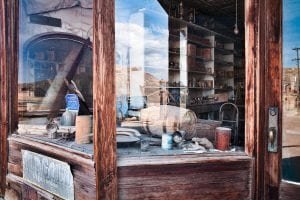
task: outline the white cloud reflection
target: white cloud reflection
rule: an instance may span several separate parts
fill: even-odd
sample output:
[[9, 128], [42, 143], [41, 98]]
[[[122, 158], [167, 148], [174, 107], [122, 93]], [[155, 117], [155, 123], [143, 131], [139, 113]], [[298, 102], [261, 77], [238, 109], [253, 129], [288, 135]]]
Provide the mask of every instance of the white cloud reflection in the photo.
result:
[[168, 69], [168, 52], [169, 48], [168, 35], [168, 26], [163, 29], [160, 27], [159, 31], [148, 28], [134, 23], [116, 23], [116, 44], [117, 58], [116, 63], [124, 67], [136, 67], [144, 69], [148, 67], [149, 68], [157, 69], [157, 72], [151, 70], [151, 74], [155, 76], [160, 79], [166, 79], [167, 74], [163, 74], [160, 69], [165, 68], [163, 69]]

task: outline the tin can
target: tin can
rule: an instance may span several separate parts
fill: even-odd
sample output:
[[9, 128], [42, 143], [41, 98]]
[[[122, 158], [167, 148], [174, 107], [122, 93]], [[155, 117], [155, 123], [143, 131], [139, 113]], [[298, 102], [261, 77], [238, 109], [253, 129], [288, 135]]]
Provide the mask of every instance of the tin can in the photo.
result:
[[215, 145], [216, 149], [224, 151], [229, 150], [230, 145], [231, 133], [231, 129], [229, 128], [222, 127], [218, 127], [216, 128], [215, 137]]
[[172, 134], [167, 133], [163, 133], [162, 136], [162, 143], [161, 148], [167, 150], [168, 150], [172, 149], [173, 139]]

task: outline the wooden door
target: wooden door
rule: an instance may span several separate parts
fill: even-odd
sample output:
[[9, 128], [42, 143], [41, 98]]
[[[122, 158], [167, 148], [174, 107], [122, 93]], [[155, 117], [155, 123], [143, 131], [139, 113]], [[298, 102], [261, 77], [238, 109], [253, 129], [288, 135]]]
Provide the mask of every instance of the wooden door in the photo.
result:
[[281, 166], [280, 197], [280, 199], [300, 199], [300, 122], [300, 106], [299, 102], [300, 98], [300, 88], [299, 79], [300, 71], [299, 67], [300, 45], [300, 34], [298, 30], [298, 25], [300, 18], [300, 2], [292, 0], [282, 0], [282, 7], [283, 18], [282, 23], [282, 35], [283, 39], [282, 46], [282, 78], [281, 82], [282, 90], [282, 145], [282, 161], [279, 170]]
[[299, 73], [297, 65], [299, 62], [299, 57], [300, 50], [296, 47], [300, 47], [300, 42], [297, 30], [297, 22], [300, 18], [299, 12], [300, 8], [300, 2], [291, 0], [265, 0], [260, 3], [260, 21], [259, 25], [260, 29], [259, 42], [260, 54], [260, 63], [262, 74], [261, 80], [263, 84], [261, 105], [263, 105], [264, 119], [261, 129], [262, 134], [261, 139], [261, 144], [264, 148], [263, 152], [258, 152], [258, 156], [260, 163], [258, 166], [258, 180], [261, 179], [263, 183], [263, 189], [258, 189], [259, 184], [256, 185], [258, 197], [265, 199], [300, 199], [300, 178], [299, 174], [300, 138], [300, 125], [299, 93], [300, 89], [299, 85]]

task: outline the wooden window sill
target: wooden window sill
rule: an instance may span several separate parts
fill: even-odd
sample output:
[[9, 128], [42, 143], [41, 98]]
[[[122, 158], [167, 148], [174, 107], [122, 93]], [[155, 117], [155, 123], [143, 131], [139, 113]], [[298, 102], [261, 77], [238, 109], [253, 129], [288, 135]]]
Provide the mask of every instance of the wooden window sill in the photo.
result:
[[[9, 143], [15, 143], [13, 142], [19, 143], [33, 147], [43, 152], [50, 152], [54, 154], [61, 155], [67, 157], [77, 159], [75, 158], [80, 157], [86, 159], [93, 160], [93, 152], [85, 152], [72, 148], [69, 147], [65, 145], [63, 146], [56, 143], [51, 142], [41, 139], [40, 140], [37, 136], [27, 135], [22, 135], [12, 134], [8, 139]], [[91, 145], [93, 148], [93, 144], [88, 144]], [[88, 163], [91, 164], [93, 163]]]
[[253, 159], [249, 156], [247, 156], [245, 152], [231, 152], [229, 153], [214, 153], [192, 154], [175, 155], [153, 156], [147, 156], [127, 157], [121, 156], [123, 157], [118, 157], [117, 163], [118, 167], [134, 166], [147, 165], [165, 165], [188, 164], [202, 163], [213, 162], [221, 162], [225, 164], [228, 163], [239, 161], [249, 161]]
[[[222, 152], [220, 153], [212, 153], [192, 154], [170, 155], [144, 156], [146, 155], [141, 154], [138, 156], [118, 156], [117, 161], [117, 166], [120, 167], [134, 166], [161, 165], [192, 164], [199, 163], [216, 162], [220, 162], [224, 164], [239, 161], [248, 161], [253, 159], [251, 157], [247, 156], [245, 152]], [[31, 136], [25, 135], [20, 135], [12, 134], [8, 139], [11, 144], [15, 142], [30, 146], [38, 149], [41, 153], [45, 152], [46, 156], [49, 153], [56, 155], [58, 155], [64, 159], [65, 156], [66, 160], [70, 160], [84, 162], [89, 165], [94, 165], [94, 158], [93, 153], [88, 153], [73, 149], [66, 146], [62, 146], [54, 143], [41, 140]]]

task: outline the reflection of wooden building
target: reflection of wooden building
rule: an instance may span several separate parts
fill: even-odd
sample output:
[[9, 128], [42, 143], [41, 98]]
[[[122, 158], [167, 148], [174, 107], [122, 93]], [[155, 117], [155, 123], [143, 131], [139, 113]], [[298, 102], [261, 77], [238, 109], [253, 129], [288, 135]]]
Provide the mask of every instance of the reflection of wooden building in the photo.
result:
[[297, 68], [284, 68], [283, 71], [283, 92], [288, 93], [297, 93], [298, 91], [298, 80], [297, 75], [298, 77], [298, 72]]
[[[54, 95], [49, 93], [50, 86], [53, 82], [58, 73], [60, 73], [66, 70], [67, 57], [72, 48], [79, 48], [82, 43], [84, 43], [84, 39], [74, 35], [58, 33], [45, 33], [47, 34], [38, 35], [26, 42], [26, 46], [24, 50], [22, 67], [20, 70], [19, 78], [25, 82], [19, 84], [19, 91], [20, 89], [19, 99], [22, 103], [21, 108], [25, 108], [29, 111], [38, 110], [49, 111], [53, 102], [43, 102], [43, 100], [48, 95]], [[92, 105], [92, 84], [90, 80], [92, 79], [91, 46], [89, 49], [84, 50], [83, 57], [78, 62], [78, 67], [74, 70], [76, 71], [71, 79], [76, 83], [80, 91], [82, 92], [90, 106]], [[64, 108], [64, 101], [60, 107]], [[27, 80], [29, 76], [31, 79]]]
[[[47, 7], [56, 3], [66, 3], [64, 9], [61, 9], [62, 4], [53, 7], [61, 13], [65, 10], [69, 19], [73, 17], [72, 22], [80, 21], [71, 14], [69, 9], [80, 9], [77, 13], [88, 13], [92, 16], [94, 25], [92, 32], [88, 26], [84, 28], [86, 35], [93, 35], [93, 77], [81, 76], [89, 68], [79, 67], [78, 80], [83, 81], [87, 79], [93, 80], [93, 98], [90, 93], [89, 101], [93, 102], [93, 144], [78, 146], [44, 137], [42, 130], [39, 139], [26, 135], [17, 135], [18, 113], [18, 109], [23, 110], [24, 104], [18, 106], [18, 98], [28, 99], [28, 102], [38, 102], [44, 88], [48, 87], [46, 82], [35, 85], [22, 85], [18, 91], [18, 58], [23, 58], [18, 50], [20, 34], [18, 28], [19, 22], [24, 18], [19, 18], [19, 1], [0, 0], [0, 23], [1, 27], [0, 42], [0, 63], [1, 81], [0, 88], [1, 98], [0, 131], [1, 135], [0, 151], [1, 155], [0, 164], [0, 195], [4, 197], [5, 193], [13, 199], [62, 199], [58, 195], [48, 188], [38, 186], [27, 180], [25, 167], [24, 163], [29, 164], [24, 159], [26, 152], [32, 152], [31, 156], [38, 154], [37, 162], [40, 158], [53, 163], [60, 163], [58, 171], [63, 169], [62, 165], [68, 165], [67, 170], [71, 173], [75, 199], [234, 199], [264, 199], [269, 200], [278, 199], [280, 195], [284, 199], [288, 198], [295, 199], [299, 198], [299, 186], [281, 182], [280, 172], [281, 168], [281, 121], [279, 121], [279, 130], [276, 136], [278, 140], [278, 152], [268, 152], [268, 107], [279, 106], [279, 119], [281, 119], [281, 55], [282, 37], [281, 32], [282, 0], [248, 0], [243, 4], [239, 4], [239, 10], [245, 10], [245, 16], [240, 25], [245, 24], [245, 52], [246, 58], [245, 105], [245, 152], [233, 152], [197, 154], [125, 157], [117, 157], [116, 148], [116, 118], [115, 57], [115, 1], [111, 0], [92, 1], [88, 0], [54, 1], [49, 2], [38, 0], [32, 2], [42, 2]], [[216, 15], [221, 18], [227, 15], [234, 19], [235, 11], [235, 1], [231, 0], [217, 1], [213, 0], [208, 4], [201, 0], [189, 1], [183, 0], [186, 5], [199, 10], [203, 9], [207, 14]], [[47, 178], [54, 174], [57, 180], [66, 174], [49, 173]], [[32, 173], [40, 172], [36, 163], [32, 166]], [[170, 1], [160, 0], [161, 5], [168, 7]], [[84, 5], [88, 7], [88, 12], [80, 11]], [[177, 12], [178, 8], [172, 6], [170, 10]], [[45, 58], [40, 54], [35, 55], [40, 59]], [[81, 90], [92, 87], [89, 85]], [[93, 2], [93, 12], [90, 8]], [[36, 91], [36, 86], [42, 89]], [[46, 10], [38, 11], [43, 14]], [[185, 14], [182, 10], [179, 14]]]

